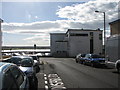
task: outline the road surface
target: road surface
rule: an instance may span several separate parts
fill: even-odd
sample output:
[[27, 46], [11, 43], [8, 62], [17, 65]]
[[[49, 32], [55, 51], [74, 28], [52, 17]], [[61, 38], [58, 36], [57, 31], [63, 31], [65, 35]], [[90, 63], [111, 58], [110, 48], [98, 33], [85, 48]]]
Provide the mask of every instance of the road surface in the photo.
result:
[[[119, 82], [120, 76], [116, 71], [115, 69], [105, 68], [96, 68], [89, 66], [76, 63], [74, 58], [53, 58], [49, 57], [47, 58], [40, 58], [41, 62], [42, 60], [44, 64], [39, 66], [41, 67], [41, 71], [37, 74], [38, 82], [38, 88], [50, 88], [48, 77], [49, 74], [56, 74], [61, 78], [63, 82], [65, 87], [68, 88], [114, 88], [116, 89], [120, 87], [119, 84], [120, 84]], [[47, 86], [49, 87], [46, 87]]]

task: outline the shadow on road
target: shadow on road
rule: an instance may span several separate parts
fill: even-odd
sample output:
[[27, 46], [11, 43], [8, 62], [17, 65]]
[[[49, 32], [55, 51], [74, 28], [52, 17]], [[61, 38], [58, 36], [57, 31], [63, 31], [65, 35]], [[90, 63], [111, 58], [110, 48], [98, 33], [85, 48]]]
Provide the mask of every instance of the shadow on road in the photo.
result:
[[29, 85], [30, 83], [30, 89], [28, 90], [38, 90], [38, 80], [36, 76], [34, 77], [34, 81], [30, 81]]

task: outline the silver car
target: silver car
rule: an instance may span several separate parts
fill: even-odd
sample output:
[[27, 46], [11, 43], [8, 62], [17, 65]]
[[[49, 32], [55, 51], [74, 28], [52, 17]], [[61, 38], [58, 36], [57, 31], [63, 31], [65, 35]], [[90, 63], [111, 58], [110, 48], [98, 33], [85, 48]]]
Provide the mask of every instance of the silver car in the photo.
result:
[[29, 81], [26, 75], [14, 64], [10, 63], [0, 62], [0, 90], [14, 90], [12, 89], [21, 90], [29, 90]]

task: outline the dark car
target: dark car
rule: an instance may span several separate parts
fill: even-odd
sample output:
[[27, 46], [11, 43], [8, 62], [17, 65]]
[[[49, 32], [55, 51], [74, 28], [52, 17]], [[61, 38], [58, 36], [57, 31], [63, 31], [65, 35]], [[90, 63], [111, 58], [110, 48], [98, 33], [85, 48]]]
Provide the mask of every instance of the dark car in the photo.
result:
[[30, 87], [29, 82], [29, 81], [27, 77], [17, 66], [17, 65], [10, 63], [0, 62], [0, 90], [15, 90], [13, 89], [18, 90], [29, 90], [29, 85]]
[[34, 63], [33, 59], [31, 57], [27, 56], [14, 56], [12, 57], [6, 60], [8, 61], [5, 62], [13, 63], [17, 65], [21, 70], [22, 71], [26, 74], [30, 82], [30, 86], [34, 86], [32, 87], [36, 86], [34, 85], [35, 83], [33, 82], [36, 82], [36, 65]]
[[84, 64], [86, 64], [90, 65], [94, 67], [101, 66], [105, 66], [105, 58], [103, 56], [95, 54], [86, 54], [85, 59], [84, 57], [85, 61]]
[[33, 58], [35, 64], [40, 65], [40, 62], [38, 56], [34, 55], [28, 55]]
[[120, 60], [117, 60], [115, 64], [115, 68], [117, 69], [118, 73], [120, 73]]
[[84, 58], [86, 54], [79, 54], [77, 55], [75, 61], [76, 59], [76, 63], [80, 63], [83, 64], [85, 60], [84, 59]]

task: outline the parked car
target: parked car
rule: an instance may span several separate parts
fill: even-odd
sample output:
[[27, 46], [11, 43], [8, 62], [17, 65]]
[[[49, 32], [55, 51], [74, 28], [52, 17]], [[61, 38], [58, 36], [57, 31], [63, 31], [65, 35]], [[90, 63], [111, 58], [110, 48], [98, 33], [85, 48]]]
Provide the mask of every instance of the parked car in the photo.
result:
[[36, 65], [40, 65], [40, 63], [39, 58], [35, 55], [30, 55], [28, 56], [32, 57]]
[[29, 80], [30, 84], [30, 86], [34, 87], [35, 85], [34, 81], [35, 83], [36, 81], [36, 65], [34, 63], [33, 59], [31, 57], [27, 56], [14, 56], [10, 58], [5, 61], [6, 62], [13, 63], [17, 65], [21, 70], [23, 72], [26, 74]]
[[85, 61], [84, 64], [87, 64], [93, 66], [94, 67], [99, 66], [103, 65], [101, 66], [105, 66], [105, 58], [103, 56], [95, 54], [86, 54], [85, 59], [84, 57]]
[[77, 55], [75, 61], [76, 59], [76, 63], [80, 63], [83, 64], [84, 60], [85, 62], [84, 58], [86, 54], [79, 54]]
[[115, 64], [115, 68], [117, 69], [118, 73], [120, 73], [120, 60], [117, 60]]
[[18, 90], [23, 90], [24, 89], [25, 90], [29, 90], [29, 81], [27, 77], [17, 66], [17, 65], [10, 63], [0, 62], [0, 90], [15, 90], [13, 89]]
[[43, 63], [39, 58], [39, 56], [35, 55], [28, 55], [33, 58], [33, 59], [37, 66], [38, 65], [42, 65]]
[[30, 58], [31, 56], [35, 64], [36, 72], [38, 73], [40, 70], [40, 66], [39, 68], [40, 62], [39, 58], [35, 55], [29, 55]]

